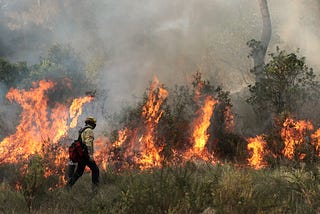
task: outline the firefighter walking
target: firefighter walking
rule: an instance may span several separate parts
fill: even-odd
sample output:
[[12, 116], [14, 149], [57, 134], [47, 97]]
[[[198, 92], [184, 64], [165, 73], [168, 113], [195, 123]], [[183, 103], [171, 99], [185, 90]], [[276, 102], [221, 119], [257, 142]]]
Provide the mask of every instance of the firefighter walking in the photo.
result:
[[85, 125], [79, 132], [79, 138], [86, 147], [86, 151], [88, 155], [85, 156], [78, 161], [77, 165], [74, 163], [69, 163], [69, 167], [68, 172], [69, 179], [66, 186], [67, 189], [70, 189], [81, 176], [82, 176], [86, 166], [90, 168], [92, 175], [92, 187], [93, 191], [97, 191], [97, 190], [99, 183], [99, 169], [95, 162], [93, 157], [94, 151], [94, 144], [93, 146], [94, 139], [94, 135], [93, 130], [96, 126], [96, 119], [93, 117], [88, 117], [85, 121]]

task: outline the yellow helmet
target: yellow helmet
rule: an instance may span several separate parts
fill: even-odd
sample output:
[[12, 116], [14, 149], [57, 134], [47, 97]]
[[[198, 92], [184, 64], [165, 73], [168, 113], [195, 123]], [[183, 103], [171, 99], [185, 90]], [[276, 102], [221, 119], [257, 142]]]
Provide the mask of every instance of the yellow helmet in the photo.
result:
[[85, 121], [86, 124], [89, 124], [96, 125], [96, 119], [93, 117], [87, 117]]

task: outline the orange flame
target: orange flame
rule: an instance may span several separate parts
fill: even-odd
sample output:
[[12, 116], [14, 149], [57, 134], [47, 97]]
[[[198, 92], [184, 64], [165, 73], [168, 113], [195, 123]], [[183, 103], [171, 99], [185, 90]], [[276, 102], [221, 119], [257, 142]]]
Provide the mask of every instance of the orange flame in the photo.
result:
[[186, 152], [185, 157], [186, 158], [188, 159], [193, 157], [197, 157], [207, 161], [208, 160], [210, 155], [208, 153], [206, 149], [205, 151], [205, 146], [209, 137], [209, 134], [207, 134], [207, 129], [208, 129], [210, 125], [210, 121], [214, 111], [214, 107], [218, 102], [219, 101], [213, 99], [211, 96], [207, 96], [205, 100], [205, 102], [204, 106], [200, 109], [199, 109], [197, 113], [200, 117], [196, 118], [193, 124], [193, 131], [192, 138], [194, 143], [193, 147], [190, 151]]
[[265, 152], [266, 142], [264, 141], [262, 136], [257, 136], [253, 138], [248, 138], [248, 142], [247, 149], [252, 151], [252, 156], [249, 158], [248, 159], [249, 165], [256, 169], [260, 169], [267, 165], [265, 161], [264, 160], [264, 156]]
[[[299, 145], [305, 142], [305, 140], [306, 132], [312, 130], [314, 128], [311, 122], [302, 120], [296, 121], [295, 122], [293, 118], [287, 118], [283, 124], [283, 128], [281, 130], [281, 136], [284, 141], [285, 147], [282, 152], [287, 159], [291, 159], [293, 158], [296, 145]], [[300, 158], [304, 158], [306, 154], [302, 154], [301, 153]]]
[[[57, 172], [57, 169], [64, 169], [67, 158], [67, 153], [64, 146], [63, 147], [59, 141], [62, 137], [66, 136], [67, 132], [70, 127], [67, 123], [68, 119], [68, 108], [61, 104], [57, 103], [51, 111], [48, 107], [48, 98], [45, 94], [55, 86], [55, 82], [42, 80], [37, 83], [33, 83], [33, 88], [27, 91], [26, 90], [10, 89], [6, 96], [10, 101], [14, 100], [21, 105], [22, 111], [19, 124], [16, 128], [16, 132], [14, 134], [7, 137], [0, 143], [0, 163], [15, 163], [28, 161], [30, 157], [36, 154], [43, 158], [50, 159], [52, 165], [51, 170], [49, 166], [45, 166], [45, 176], [49, 176]], [[81, 114], [81, 109], [83, 104], [92, 100], [91, 97], [77, 98], [70, 108], [70, 119], [72, 119], [72, 126], [76, 124], [78, 116]], [[77, 113], [71, 113], [72, 112], [79, 112]]]
[[122, 130], [119, 130], [118, 133], [118, 140], [113, 143], [113, 147], [121, 147], [124, 143], [126, 140], [128, 136], [128, 129], [126, 128]]
[[168, 94], [167, 90], [163, 88], [163, 86], [159, 84], [159, 82], [156, 78], [151, 85], [149, 90], [148, 99], [142, 110], [142, 116], [144, 119], [145, 131], [139, 140], [140, 146], [140, 153], [141, 157], [138, 158], [137, 161], [140, 165], [140, 169], [146, 169], [152, 167], [159, 167], [161, 164], [161, 158], [159, 154], [160, 150], [156, 148], [154, 140], [154, 135], [155, 129], [164, 111], [159, 109], [166, 98], [167, 98]]
[[[29, 156], [37, 153], [39, 154], [42, 152], [43, 140], [49, 139], [53, 139], [55, 134], [53, 129], [52, 133], [49, 126], [49, 121], [45, 120], [44, 122], [43, 118], [47, 118], [47, 99], [44, 93], [54, 86], [54, 82], [39, 81], [39, 87], [31, 89], [29, 91], [14, 89], [10, 89], [6, 97], [11, 101], [15, 100], [21, 105], [22, 109], [21, 120], [20, 124], [16, 127], [16, 133], [10, 136], [5, 138], [0, 144], [0, 163], [16, 163], [22, 160], [26, 160]], [[35, 82], [33, 86], [35, 87]]]
[[194, 125], [195, 123], [195, 127], [193, 133], [193, 138], [195, 143], [194, 146], [194, 150], [197, 154], [202, 152], [207, 141], [209, 136], [206, 132], [208, 128], [210, 125], [210, 120], [212, 116], [213, 112], [214, 105], [217, 103], [212, 97], [208, 96], [205, 101], [205, 104], [202, 109], [198, 112], [201, 116], [195, 120]]
[[70, 118], [73, 118], [70, 124], [70, 128], [72, 128], [76, 127], [78, 118], [82, 113], [82, 108], [83, 104], [88, 103], [86, 102], [91, 102], [93, 99], [93, 97], [89, 96], [87, 96], [83, 98], [78, 98], [74, 99], [70, 107], [69, 114], [70, 114]]
[[118, 131], [118, 140], [112, 144], [113, 149], [113, 153], [111, 156], [115, 164], [119, 163], [122, 167], [120, 168], [128, 167], [128, 166], [123, 166], [123, 164], [130, 162], [129, 167], [133, 165], [137, 165], [141, 170], [147, 169], [155, 167], [160, 167], [162, 160], [160, 154], [159, 154], [163, 148], [155, 143], [156, 139], [154, 139], [156, 128], [164, 112], [161, 109], [161, 107], [168, 95], [166, 88], [165, 90], [156, 78], [151, 84], [149, 89], [148, 98], [145, 104], [142, 109], [141, 117], [143, 120], [143, 125], [135, 128], [131, 130], [128, 127]]
[[105, 137], [100, 137], [96, 139], [95, 138], [94, 147], [94, 159], [100, 167], [101, 166], [105, 171], [107, 168], [108, 151], [111, 149], [109, 148], [108, 147], [109, 144], [110, 146], [109, 139]]

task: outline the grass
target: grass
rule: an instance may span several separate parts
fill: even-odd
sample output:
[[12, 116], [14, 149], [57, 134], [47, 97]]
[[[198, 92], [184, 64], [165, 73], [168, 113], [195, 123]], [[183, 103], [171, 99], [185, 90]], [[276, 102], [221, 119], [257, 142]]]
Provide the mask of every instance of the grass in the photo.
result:
[[70, 191], [60, 188], [50, 191], [46, 189], [39, 191], [39, 195], [35, 195], [31, 198], [32, 202], [30, 208], [22, 191], [16, 191], [8, 184], [3, 182], [0, 187], [0, 213], [112, 213], [166, 213], [170, 214], [179, 213], [308, 213], [316, 213], [320, 211], [320, 183], [319, 170], [315, 167], [306, 169], [305, 167], [294, 168], [290, 167], [268, 168], [257, 171], [249, 168], [241, 168], [228, 164], [211, 166], [211, 165], [189, 163], [181, 168], [177, 166], [147, 171], [127, 171], [119, 175], [109, 170], [101, 173], [101, 184], [97, 194], [91, 194], [91, 173], [85, 173]]

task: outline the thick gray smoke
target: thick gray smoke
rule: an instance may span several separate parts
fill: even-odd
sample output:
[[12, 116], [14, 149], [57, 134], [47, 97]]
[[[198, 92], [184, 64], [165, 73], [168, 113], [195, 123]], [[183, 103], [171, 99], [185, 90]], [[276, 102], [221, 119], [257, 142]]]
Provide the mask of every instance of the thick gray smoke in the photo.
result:
[[[252, 66], [252, 61], [247, 56], [249, 52], [246, 42], [252, 39], [260, 40], [262, 23], [258, 1], [250, 0], [145, 0], [138, 1], [126, 0], [94, 0], [90, 1], [78, 0], [0, 0], [0, 55], [15, 61], [26, 61], [31, 64], [38, 62], [39, 57], [46, 53], [47, 49], [55, 43], [69, 44], [78, 52], [89, 65], [100, 65], [97, 73], [91, 73], [93, 80], [99, 89], [108, 91], [108, 98], [105, 104], [108, 111], [116, 111], [124, 105], [130, 104], [140, 97], [155, 76], [163, 83], [167, 85], [190, 83], [191, 75], [197, 70], [201, 71], [204, 77], [216, 84], [222, 85], [223, 89], [236, 93], [240, 91], [254, 80], [249, 71]], [[318, 60], [320, 54], [319, 39], [319, 6], [316, 0], [307, 1], [293, 0], [269, 0], [269, 7], [272, 20], [273, 34], [268, 52], [274, 52], [276, 45], [285, 48], [291, 48], [294, 52], [298, 47], [306, 57], [308, 61], [316, 70], [320, 66]]]

